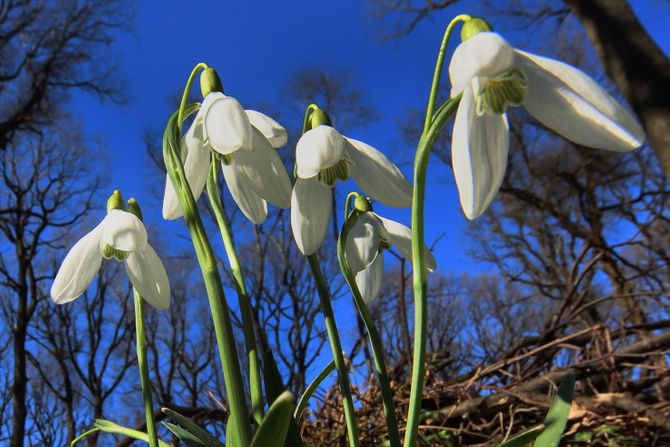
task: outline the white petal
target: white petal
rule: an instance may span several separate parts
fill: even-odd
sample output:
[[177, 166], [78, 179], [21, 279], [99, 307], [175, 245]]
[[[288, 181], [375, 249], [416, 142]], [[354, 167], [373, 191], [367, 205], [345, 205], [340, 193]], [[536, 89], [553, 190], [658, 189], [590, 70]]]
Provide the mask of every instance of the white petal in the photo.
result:
[[51, 287], [51, 298], [54, 303], [59, 304], [63, 304], [71, 301], [77, 298], [87, 289], [101, 265], [102, 257], [100, 246], [100, 241], [102, 233], [102, 224], [99, 225], [77, 242], [68, 253], [62, 263]]
[[[387, 231], [390, 243], [397, 248], [402, 256], [408, 260], [412, 260], [412, 234], [411, 229], [404, 225], [389, 219], [376, 215], [380, 220], [386, 231]], [[430, 272], [434, 271], [436, 267], [436, 262], [431, 252], [428, 247], [424, 245], [424, 262], [426, 269]]]
[[248, 187], [252, 187], [262, 198], [281, 208], [289, 208], [291, 198], [291, 182], [285, 167], [280, 157], [260, 131], [253, 128], [253, 145], [251, 149], [243, 149], [235, 152], [232, 163], [238, 170], [242, 170], [250, 181]]
[[[202, 125], [196, 120], [189, 128], [187, 132], [181, 140], [181, 154], [186, 177], [196, 202], [201, 194], [205, 186], [208, 174], [210, 158], [210, 152], [204, 142]], [[166, 176], [166, 185], [162, 211], [164, 219], [168, 220], [177, 219], [183, 215], [175, 190], [168, 176]]]
[[298, 177], [305, 179], [315, 177], [321, 170], [333, 166], [345, 157], [345, 146], [346, 140], [339, 132], [330, 126], [321, 125], [308, 131], [302, 135], [297, 144], [296, 149], [296, 155], [297, 171]]
[[245, 110], [246, 113], [252, 126], [259, 130], [267, 139], [274, 148], [279, 148], [287, 144], [288, 138], [287, 130], [275, 120], [268, 116], [260, 112], [252, 110]]
[[235, 165], [235, 158], [237, 154], [234, 155], [232, 164], [227, 165], [221, 163], [226, 184], [234, 200], [244, 215], [248, 218], [255, 224], [260, 224], [264, 222], [267, 217], [267, 203], [255, 191], [251, 186], [251, 182], [244, 172], [238, 169]]
[[332, 204], [331, 189], [314, 179], [305, 179], [297, 178], [294, 187], [291, 200], [291, 224], [293, 233], [297, 246], [303, 254], [308, 255], [315, 253], [321, 246], [326, 236], [330, 219]]
[[165, 309], [169, 308], [170, 300], [170, 287], [166, 271], [162, 262], [152, 247], [148, 243], [144, 250], [139, 250], [131, 253], [125, 261], [125, 266], [128, 277], [135, 288], [144, 299], [155, 308], [161, 309]]
[[379, 254], [370, 265], [366, 269], [361, 271], [356, 274], [355, 279], [356, 283], [365, 302], [369, 304], [374, 298], [378, 296], [381, 286], [383, 278], [384, 268], [383, 255]]
[[493, 200], [499, 189], [503, 179], [506, 166], [509, 141], [508, 133], [509, 129], [506, 114], [485, 113], [482, 117], [477, 115], [472, 89], [468, 87], [464, 92], [456, 115], [452, 137], [452, 164], [461, 203], [464, 212], [469, 219], [474, 219], [483, 213]]
[[116, 249], [129, 252], [136, 250], [141, 250], [145, 248], [147, 244], [147, 235], [146, 230], [142, 222], [135, 216], [128, 212], [116, 209], [112, 209], [107, 215], [101, 223], [102, 229], [102, 246], [109, 244]]
[[203, 116], [204, 136], [213, 150], [222, 154], [230, 154], [243, 147], [249, 148], [252, 140], [252, 127], [247, 116], [239, 102], [233, 97], [222, 95], [213, 100], [203, 112]]
[[373, 213], [361, 213], [357, 218], [347, 237], [345, 249], [346, 253], [347, 261], [352, 272], [357, 273], [367, 268], [378, 255], [382, 234], [380, 230], [381, 226], [378, 218]]
[[394, 207], [410, 207], [412, 199], [412, 187], [396, 165], [378, 150], [367, 144], [347, 137], [349, 144], [347, 146], [349, 155], [354, 164], [350, 166], [352, 177], [365, 193], [386, 205]]
[[491, 77], [509, 70], [514, 67], [515, 56], [513, 48], [500, 35], [490, 32], [482, 32], [475, 35], [458, 45], [453, 54], [449, 67], [449, 74], [452, 87], [451, 96], [455, 97], [467, 87], [473, 77], [480, 76]]
[[591, 147], [619, 151], [626, 151], [635, 149], [643, 143], [645, 138], [644, 131], [632, 114], [625, 109], [601, 87], [598, 83], [581, 71], [564, 63], [517, 50], [519, 66], [523, 69], [528, 79], [528, 92], [523, 104], [532, 115], [543, 124], [568, 139], [578, 144]]

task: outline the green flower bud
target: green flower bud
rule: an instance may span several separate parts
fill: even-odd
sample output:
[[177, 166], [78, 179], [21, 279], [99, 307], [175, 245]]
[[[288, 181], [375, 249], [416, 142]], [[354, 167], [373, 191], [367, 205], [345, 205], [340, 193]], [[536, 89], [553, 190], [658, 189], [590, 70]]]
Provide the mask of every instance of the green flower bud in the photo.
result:
[[368, 198], [362, 195], [357, 195], [354, 201], [354, 207], [357, 211], [362, 212], [371, 212], [372, 210], [372, 205]]
[[464, 41], [473, 36], [481, 32], [485, 32], [492, 31], [492, 28], [488, 22], [480, 18], [474, 17], [464, 23], [461, 30], [461, 40]]
[[321, 108], [316, 108], [310, 116], [310, 125], [312, 129], [318, 127], [316, 126], [323, 125], [332, 126], [332, 123], [328, 114]]
[[135, 198], [130, 198], [128, 201], [128, 209], [130, 213], [134, 215], [141, 221], [143, 221], [143, 218], [141, 210], [139, 205]]
[[125, 201], [119, 190], [115, 189], [113, 193], [110, 196], [107, 201], [107, 212], [109, 213], [111, 210], [116, 209], [126, 211]]
[[223, 92], [223, 88], [222, 83], [216, 71], [212, 67], [208, 67], [201, 71], [200, 78], [200, 84], [201, 92], [204, 99], [207, 95], [212, 92]]

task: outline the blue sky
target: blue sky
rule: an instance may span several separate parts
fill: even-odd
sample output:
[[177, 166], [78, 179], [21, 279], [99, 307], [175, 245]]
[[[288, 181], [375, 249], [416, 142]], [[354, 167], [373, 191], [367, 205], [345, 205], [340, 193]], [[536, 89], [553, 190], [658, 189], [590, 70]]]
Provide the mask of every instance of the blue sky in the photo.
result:
[[[86, 133], [102, 138], [109, 152], [110, 189], [119, 187], [126, 197], [135, 196], [140, 200], [146, 220], [172, 233], [185, 233], [182, 225], [161, 223], [160, 203], [154, 194], [156, 177], [146, 175], [152, 171], [143, 142], [144, 130], [161, 131], [171, 111], [170, 100], [182, 91], [186, 79], [195, 63], [203, 61], [216, 68], [221, 77], [227, 93], [236, 97], [245, 105], [271, 103], [282, 112], [278, 93], [293, 72], [302, 67], [317, 66], [327, 70], [352, 69], [358, 87], [365, 92], [367, 101], [381, 111], [381, 120], [350, 136], [367, 142], [384, 151], [405, 151], [403, 159], [410, 159], [415, 147], [400, 145], [397, 123], [409, 108], [424, 107], [431, 80], [435, 56], [444, 27], [453, 15], [465, 12], [475, 15], [483, 13], [476, 2], [459, 2], [459, 8], [438, 12], [418, 26], [414, 33], [400, 40], [384, 41], [378, 39], [379, 25], [367, 13], [364, 2], [350, 0], [321, 2], [303, 0], [287, 2], [199, 1], [187, 8], [183, 1], [137, 2], [136, 28], [134, 34], [122, 34], [109, 50], [121, 60], [122, 73], [127, 79], [128, 104], [120, 106], [82, 94], [74, 94], [72, 105], [75, 113], [83, 117]], [[467, 222], [461, 213], [453, 180], [432, 183], [428, 193], [426, 237], [428, 241], [445, 234], [435, 253], [442, 269], [469, 272], [478, 268], [466, 254], [467, 240], [462, 234]], [[636, 12], [666, 53], [670, 53], [670, 33], [667, 26], [670, 4], [660, 0], [632, 2]], [[493, 26], [508, 38], [513, 45], [551, 54], [551, 49], [534, 41], [531, 36], [492, 18]], [[388, 215], [408, 224], [410, 213], [406, 210]], [[445, 168], [433, 169], [433, 178], [446, 179]], [[409, 166], [404, 170], [410, 178]]]

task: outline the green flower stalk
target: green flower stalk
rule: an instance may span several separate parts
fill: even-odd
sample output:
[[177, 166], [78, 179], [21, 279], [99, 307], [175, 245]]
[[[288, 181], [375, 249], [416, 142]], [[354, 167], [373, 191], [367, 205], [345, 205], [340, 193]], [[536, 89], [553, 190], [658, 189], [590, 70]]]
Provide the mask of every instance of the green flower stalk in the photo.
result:
[[[135, 312], [136, 340], [136, 350], [145, 415], [147, 429], [148, 443], [150, 447], [158, 447], [159, 443], [153, 405], [151, 381], [149, 373], [147, 354], [147, 345], [144, 330], [144, 301], [137, 289], [133, 287], [134, 306]], [[139, 219], [143, 221], [141, 210], [136, 200], [132, 198], [128, 200], [128, 211]]]
[[448, 42], [454, 28], [459, 22], [471, 20], [469, 15], [459, 15], [450, 22], [445, 31], [438, 55], [431, 88], [423, 131], [416, 152], [414, 166], [414, 182], [412, 204], [412, 249], [413, 271], [414, 313], [414, 340], [411, 387], [404, 443], [404, 447], [415, 447], [421, 415], [421, 403], [424, 379], [427, 331], [427, 285], [424, 255], [425, 250], [424, 237], [424, 210], [426, 175], [430, 153], [439, 132], [448, 119], [454, 115], [460, 100], [460, 96], [450, 99], [435, 112], [435, 106], [444, 59]]
[[207, 236], [182, 164], [180, 149], [181, 130], [183, 119], [196, 111], [199, 104], [185, 105], [194, 77], [200, 69], [206, 68], [206, 64], [197, 64], [189, 78], [182, 99], [179, 110], [170, 117], [165, 130], [163, 141], [163, 154], [169, 179], [175, 191], [191, 237], [204, 280], [215, 330], [227, 396], [229, 403], [236, 438], [242, 447], [249, 446], [251, 439], [248, 411], [241, 371], [238, 360], [232, 325], [224, 292], [212, 247]]

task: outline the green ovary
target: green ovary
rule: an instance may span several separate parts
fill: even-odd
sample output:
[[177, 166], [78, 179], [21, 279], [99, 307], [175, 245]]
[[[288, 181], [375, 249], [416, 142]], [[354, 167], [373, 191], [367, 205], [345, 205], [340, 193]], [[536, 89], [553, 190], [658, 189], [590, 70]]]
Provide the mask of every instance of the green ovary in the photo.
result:
[[505, 113], [509, 106], [519, 106], [525, 97], [528, 89], [528, 84], [527, 79], [523, 71], [519, 69], [514, 69], [499, 77], [488, 80], [480, 91], [477, 97], [477, 114], [481, 116], [487, 111], [498, 114]]

